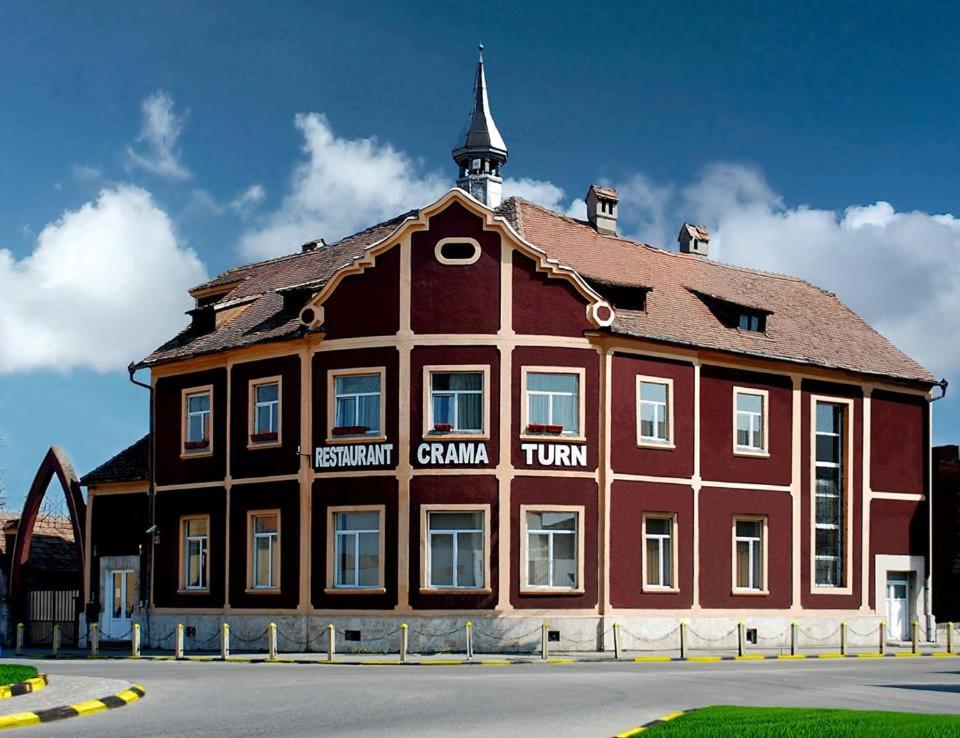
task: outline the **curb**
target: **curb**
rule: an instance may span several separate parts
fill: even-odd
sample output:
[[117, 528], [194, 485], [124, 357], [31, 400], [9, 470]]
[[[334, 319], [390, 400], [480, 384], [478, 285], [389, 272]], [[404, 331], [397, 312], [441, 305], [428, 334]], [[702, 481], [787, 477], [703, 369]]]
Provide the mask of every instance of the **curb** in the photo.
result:
[[142, 685], [133, 685], [128, 689], [113, 695], [72, 705], [58, 707], [32, 712], [23, 712], [4, 715], [0, 715], [0, 730], [56, 721], [68, 718], [87, 715], [124, 706], [145, 696], [145, 691]]
[[12, 697], [35, 692], [40, 690], [46, 687], [48, 683], [48, 678], [46, 674], [38, 674], [38, 676], [33, 678], [9, 685], [0, 686], [0, 699]]
[[614, 738], [632, 738], [644, 732], [658, 724], [669, 722], [681, 716], [695, 712], [698, 708], [692, 708], [692, 709], [676, 711], [668, 714], [642, 725], [617, 734]]

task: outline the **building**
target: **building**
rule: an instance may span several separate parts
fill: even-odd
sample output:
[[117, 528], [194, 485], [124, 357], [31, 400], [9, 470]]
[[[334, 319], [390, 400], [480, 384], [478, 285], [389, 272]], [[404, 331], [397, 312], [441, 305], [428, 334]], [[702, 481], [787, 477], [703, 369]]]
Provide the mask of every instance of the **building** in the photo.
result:
[[932, 505], [933, 562], [932, 573], [934, 589], [932, 610], [939, 622], [960, 622], [960, 448], [956, 445], [945, 445], [933, 448], [933, 465], [934, 471]]
[[848, 620], [853, 644], [887, 619], [892, 639], [906, 638], [909, 621], [929, 615], [928, 514], [931, 376], [830, 294], [796, 278], [724, 265], [710, 259], [708, 229], [684, 224], [678, 254], [617, 236], [618, 201], [614, 189], [590, 186], [585, 222], [500, 193], [507, 149], [490, 112], [481, 58], [469, 124], [453, 153], [460, 172], [456, 186], [437, 201], [329, 245], [319, 240], [286, 257], [232, 269], [194, 289], [190, 326], [138, 364], [151, 374], [152, 435], [83, 479], [89, 493], [85, 616], [99, 620], [105, 638], [122, 638], [135, 620], [149, 626], [149, 640], [166, 646], [177, 621], [188, 625], [188, 648], [211, 644], [220, 623], [261, 646], [266, 622], [278, 622], [282, 648], [319, 648], [327, 622], [351, 633], [344, 647], [381, 649], [383, 636], [403, 620], [424, 633], [416, 648], [462, 647], [462, 634], [448, 635], [470, 618], [487, 647], [505, 649], [533, 642], [547, 619], [564, 649], [610, 648], [609, 626], [623, 623], [627, 648], [656, 643], [685, 619], [693, 632], [731, 646], [736, 622], [744, 619], [766, 644], [784, 643], [791, 619], [824, 638]]

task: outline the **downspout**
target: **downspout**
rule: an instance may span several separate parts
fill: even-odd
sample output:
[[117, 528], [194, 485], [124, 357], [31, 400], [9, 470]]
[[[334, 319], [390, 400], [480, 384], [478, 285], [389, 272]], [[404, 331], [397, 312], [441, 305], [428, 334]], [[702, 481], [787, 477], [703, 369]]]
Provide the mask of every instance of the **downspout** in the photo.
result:
[[935, 618], [932, 611], [932, 591], [933, 547], [933, 456], [932, 452], [933, 444], [933, 403], [945, 397], [949, 383], [946, 378], [942, 378], [935, 386], [940, 388], [941, 394], [937, 397], [930, 397], [928, 401], [929, 412], [928, 419], [929, 432], [928, 445], [928, 492], [927, 496], [928, 510], [928, 551], [925, 587], [925, 600], [927, 639], [932, 642], [936, 642], [937, 635]]
[[132, 361], [127, 368], [130, 382], [135, 385], [147, 389], [149, 394], [149, 433], [147, 474], [148, 496], [149, 526], [145, 533], [149, 535], [147, 555], [147, 571], [141, 574], [141, 584], [140, 588], [141, 596], [146, 595], [144, 603], [146, 643], [150, 645], [150, 603], [152, 599], [152, 573], [154, 554], [154, 542], [156, 535], [155, 494], [154, 471], [154, 395], [152, 385], [136, 380], [134, 376], [139, 367]]

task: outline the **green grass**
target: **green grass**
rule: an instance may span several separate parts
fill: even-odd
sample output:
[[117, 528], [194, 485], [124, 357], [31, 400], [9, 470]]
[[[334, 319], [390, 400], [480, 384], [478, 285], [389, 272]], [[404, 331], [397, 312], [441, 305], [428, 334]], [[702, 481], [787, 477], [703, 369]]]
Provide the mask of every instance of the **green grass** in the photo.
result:
[[37, 676], [38, 670], [32, 666], [20, 664], [0, 664], [0, 685], [8, 685], [23, 681], [31, 678]]
[[670, 722], [657, 724], [641, 735], [656, 738], [684, 737], [688, 736], [707, 737], [756, 738], [772, 736], [779, 738], [834, 738], [842, 736], [872, 737], [907, 736], [921, 736], [925, 738], [935, 738], [960, 735], [960, 715], [949, 715], [825, 709], [783, 708], [762, 708], [723, 706], [716, 706], [701, 709], [677, 718]]

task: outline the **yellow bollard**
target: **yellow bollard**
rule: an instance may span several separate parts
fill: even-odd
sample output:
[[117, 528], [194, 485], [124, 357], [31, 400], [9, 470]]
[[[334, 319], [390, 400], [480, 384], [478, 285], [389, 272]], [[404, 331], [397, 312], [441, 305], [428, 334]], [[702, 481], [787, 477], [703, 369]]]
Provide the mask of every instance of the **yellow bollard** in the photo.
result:
[[221, 658], [226, 661], [230, 655], [230, 648], [229, 635], [230, 631], [228, 623], [222, 623], [221, 632]]
[[686, 659], [687, 643], [686, 633], [687, 625], [686, 621], [682, 620], [681, 619], [679, 627], [680, 651], [680, 659]]
[[271, 660], [276, 660], [277, 656], [277, 627], [275, 623], [270, 623], [268, 627], [268, 658]]
[[182, 623], [178, 623], [176, 627], [175, 646], [175, 659], [184, 659], [184, 626]]
[[620, 631], [620, 623], [613, 623], [613, 629], [614, 651], [616, 660], [620, 660], [622, 657], [622, 649]]
[[327, 662], [334, 662], [335, 648], [335, 628], [334, 624], [328, 624], [328, 649]]
[[847, 640], [846, 635], [847, 625], [846, 621], [841, 621], [840, 626], [840, 653], [845, 656], [847, 651]]
[[878, 651], [880, 655], [885, 655], [885, 627], [886, 623], [881, 620], [879, 624], [879, 649]]
[[919, 632], [919, 620], [914, 620], [912, 624], [912, 654], [919, 654], [918, 646]]
[[953, 630], [954, 624], [951, 622], [947, 622], [947, 638], [946, 643], [947, 649], [947, 653], [953, 653]]
[[796, 620], [792, 620], [790, 626], [790, 631], [791, 635], [790, 642], [790, 656], [797, 656], [797, 629], [798, 625]]
[[745, 623], [742, 621], [740, 621], [737, 628], [738, 632], [738, 656], [743, 657], [745, 654]]
[[400, 660], [402, 663], [407, 661], [408, 641], [408, 625], [404, 622], [401, 626]]
[[548, 632], [549, 624], [544, 622], [541, 628], [542, 637], [541, 650], [542, 651], [541, 656], [544, 661], [549, 658]]
[[23, 653], [24, 635], [24, 623], [18, 623], [16, 627], [16, 637], [15, 654], [19, 656]]
[[466, 621], [466, 646], [467, 660], [472, 660], [473, 656], [472, 631], [473, 625], [471, 621]]
[[53, 657], [57, 657], [59, 654], [61, 635], [61, 628], [59, 624], [54, 624], [52, 635], [52, 653]]
[[96, 657], [99, 655], [99, 627], [97, 623], [95, 623], [90, 626], [90, 657]]
[[141, 655], [141, 644], [140, 627], [139, 623], [134, 623], [132, 627], [131, 650], [131, 655], [135, 658], [139, 658]]

